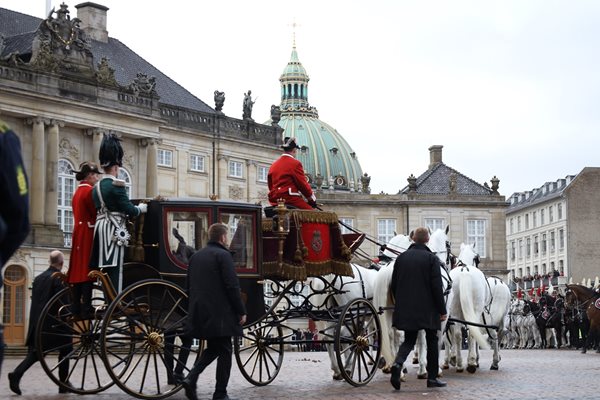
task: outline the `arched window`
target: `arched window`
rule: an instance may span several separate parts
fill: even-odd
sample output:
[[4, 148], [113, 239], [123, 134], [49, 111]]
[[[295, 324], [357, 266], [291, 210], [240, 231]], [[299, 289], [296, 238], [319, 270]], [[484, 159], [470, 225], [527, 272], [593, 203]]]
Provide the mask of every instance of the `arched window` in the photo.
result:
[[71, 247], [71, 238], [73, 227], [73, 214], [71, 202], [76, 186], [76, 182], [72, 164], [67, 160], [61, 158], [58, 162], [58, 224], [64, 235], [64, 241], [65, 247]]
[[132, 189], [132, 185], [131, 178], [129, 172], [125, 169], [121, 167], [120, 169], [119, 167], [119, 173], [117, 178], [121, 180], [125, 181], [125, 186], [127, 194], [130, 198], [131, 198], [133, 194]]

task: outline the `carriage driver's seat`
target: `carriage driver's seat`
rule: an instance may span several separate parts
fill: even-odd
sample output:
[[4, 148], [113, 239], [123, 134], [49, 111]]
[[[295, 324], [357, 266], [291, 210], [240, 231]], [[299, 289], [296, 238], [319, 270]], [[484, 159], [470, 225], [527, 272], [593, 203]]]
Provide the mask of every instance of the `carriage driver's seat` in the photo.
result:
[[[275, 210], [277, 206], [268, 206], [263, 209], [264, 213], [266, 218], [272, 218], [276, 215], [276, 211]], [[286, 208], [291, 210], [292, 209], [297, 209], [297, 207], [289, 205], [286, 205]]]

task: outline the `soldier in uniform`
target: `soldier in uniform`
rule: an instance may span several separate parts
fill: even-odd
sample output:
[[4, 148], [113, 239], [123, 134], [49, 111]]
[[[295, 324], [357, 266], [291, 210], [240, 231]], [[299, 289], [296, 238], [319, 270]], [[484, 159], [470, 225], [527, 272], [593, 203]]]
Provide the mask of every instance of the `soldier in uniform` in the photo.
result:
[[[0, 201], [0, 269], [4, 265], [25, 239], [29, 231], [29, 214], [28, 182], [22, 159], [20, 141], [18, 137], [4, 122], [0, 120], [0, 186], [3, 191]], [[2, 364], [4, 348], [2, 318], [0, 318], [0, 368]], [[2, 288], [3, 280], [0, 274], [0, 289]]]
[[286, 205], [292, 206], [298, 208], [311, 210], [316, 207], [316, 198], [306, 178], [302, 164], [295, 156], [299, 147], [296, 142], [295, 138], [286, 137], [282, 146], [284, 152], [279, 159], [274, 162], [271, 166], [268, 173], [268, 185], [269, 191], [268, 198], [271, 205], [277, 205], [277, 199], [284, 199]]
[[147, 211], [147, 204], [142, 203], [136, 206], [129, 199], [125, 187], [125, 181], [117, 179], [119, 169], [122, 165], [123, 151], [119, 139], [113, 134], [105, 134], [100, 147], [99, 158], [104, 174], [91, 193], [97, 210], [97, 217], [95, 227], [92, 255], [90, 259], [90, 267], [95, 269], [100, 268], [107, 272], [116, 291], [122, 291], [123, 275], [122, 269], [125, 251], [130, 237], [126, 227], [127, 218], [136, 217]]
[[[72, 202], [74, 225], [72, 236], [72, 248], [67, 276], [68, 283], [72, 285], [73, 295], [73, 302], [72, 313], [77, 316], [87, 316], [91, 311], [92, 281], [88, 277], [90, 260], [96, 216], [96, 208], [92, 196], [93, 187], [98, 182], [100, 173], [96, 164], [91, 162], [85, 162], [80, 165], [80, 170], [75, 172], [75, 177], [80, 183], [73, 197]], [[82, 311], [82, 299], [83, 301], [83, 314]]]

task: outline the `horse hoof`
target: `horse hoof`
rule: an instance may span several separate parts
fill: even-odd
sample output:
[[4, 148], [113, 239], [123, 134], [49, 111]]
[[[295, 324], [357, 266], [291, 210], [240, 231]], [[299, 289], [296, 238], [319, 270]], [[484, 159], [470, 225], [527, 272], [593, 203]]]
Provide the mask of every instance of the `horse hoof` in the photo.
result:
[[402, 371], [404, 374], [408, 374], [406, 373], [408, 372], [406, 367], [404, 367]]
[[378, 362], [378, 368], [380, 369], [384, 369], [384, 368], [386, 364], [385, 358], [384, 357], [380, 357], [379, 361]]
[[445, 370], [449, 369], [449, 365], [447, 364], [443, 364], [442, 367], [442, 369], [446, 369]]
[[428, 375], [426, 374], [428, 373], [423, 373], [425, 374], [418, 374], [417, 377], [419, 379], [426, 379]]
[[464, 372], [464, 369], [460, 368], [457, 368], [456, 371], [457, 373], [461, 373]]
[[413, 364], [417, 364], [419, 363], [418, 358], [414, 357], [413, 356], [412, 363]]
[[382, 368], [382, 372], [385, 374], [387, 374], [391, 373], [391, 367], [387, 366], [389, 367], [386, 367]]
[[333, 379], [336, 380], [342, 380], [343, 378], [341, 374], [337, 374], [337, 373], [333, 375]]
[[473, 365], [470, 365], [467, 367], [467, 371], [470, 373], [475, 373], [477, 368], [477, 367]]
[[491, 364], [490, 370], [498, 370], [498, 366], [492, 365]]

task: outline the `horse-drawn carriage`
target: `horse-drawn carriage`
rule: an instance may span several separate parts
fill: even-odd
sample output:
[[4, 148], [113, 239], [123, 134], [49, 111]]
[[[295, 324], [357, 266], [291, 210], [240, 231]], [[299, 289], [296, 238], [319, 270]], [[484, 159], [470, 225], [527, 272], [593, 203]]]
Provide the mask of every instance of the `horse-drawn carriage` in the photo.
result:
[[[323, 322], [325, 326], [321, 331], [322, 343], [332, 344], [344, 379], [356, 387], [368, 383], [375, 374], [379, 353], [380, 325], [376, 310], [368, 299], [359, 296], [344, 304], [335, 304], [342, 292], [353, 273], [349, 263], [353, 250], [360, 245], [362, 234], [341, 235], [335, 213], [288, 210], [281, 204], [272, 211], [274, 215], [263, 218], [261, 206], [235, 202], [157, 199], [149, 202], [148, 213], [131, 223], [129, 245], [123, 272], [123, 290], [117, 294], [106, 275], [96, 270], [90, 273], [97, 280], [92, 301], [93, 312], [83, 318], [72, 314], [70, 288], [66, 288], [51, 299], [43, 311], [38, 323], [36, 346], [43, 369], [57, 385], [79, 394], [98, 393], [115, 384], [128, 394], [140, 398], [165, 398], [181, 389], [179, 378], [187, 373], [202, 350], [202, 343], [185, 336], [184, 331], [187, 315], [187, 296], [184, 286], [187, 264], [192, 254], [206, 245], [208, 227], [216, 221], [229, 225], [232, 252], [248, 314], [243, 336], [234, 342], [236, 360], [243, 376], [254, 385], [265, 385], [273, 381], [281, 368], [286, 345], [294, 343], [288, 321], [295, 318], [308, 318]], [[269, 285], [270, 301], [270, 307], [265, 306], [264, 285]]]

